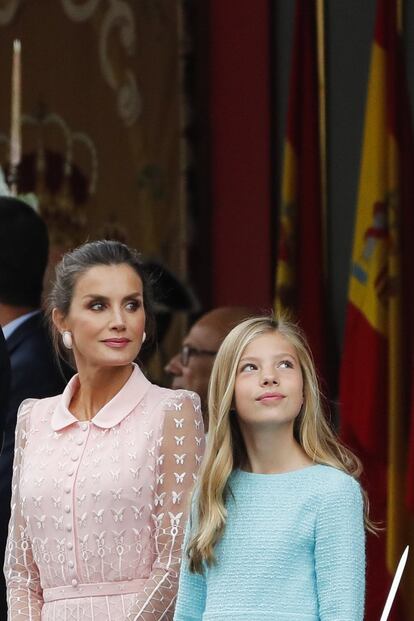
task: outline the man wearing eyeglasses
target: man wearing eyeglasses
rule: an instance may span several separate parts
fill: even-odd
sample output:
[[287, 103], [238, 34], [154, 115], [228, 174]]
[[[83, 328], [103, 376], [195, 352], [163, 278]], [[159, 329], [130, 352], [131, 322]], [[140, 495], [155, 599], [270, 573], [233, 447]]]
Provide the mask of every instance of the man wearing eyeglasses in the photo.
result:
[[212, 310], [204, 315], [197, 321], [193, 325], [183, 341], [181, 351], [174, 356], [165, 367], [166, 372], [173, 376], [171, 387], [175, 389], [180, 388], [193, 391], [199, 394], [203, 413], [205, 430], [208, 430], [207, 400], [208, 384], [216, 353], [224, 339], [233, 327], [254, 313], [253, 309], [245, 307], [221, 307]]

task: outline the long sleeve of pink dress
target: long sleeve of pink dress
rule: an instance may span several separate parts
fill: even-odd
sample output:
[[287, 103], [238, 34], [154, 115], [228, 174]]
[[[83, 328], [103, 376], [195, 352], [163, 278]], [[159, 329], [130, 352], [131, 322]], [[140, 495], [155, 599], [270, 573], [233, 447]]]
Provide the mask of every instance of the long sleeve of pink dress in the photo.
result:
[[199, 399], [193, 392], [163, 389], [150, 383], [135, 365], [132, 375], [119, 393], [88, 422], [79, 422], [67, 409], [78, 381], [76, 375], [60, 397], [23, 402], [18, 417], [12, 495], [12, 510], [6, 554], [5, 573], [8, 590], [9, 621], [170, 621], [173, 617], [185, 523], [188, 511], [188, 500], [203, 453], [204, 435]]

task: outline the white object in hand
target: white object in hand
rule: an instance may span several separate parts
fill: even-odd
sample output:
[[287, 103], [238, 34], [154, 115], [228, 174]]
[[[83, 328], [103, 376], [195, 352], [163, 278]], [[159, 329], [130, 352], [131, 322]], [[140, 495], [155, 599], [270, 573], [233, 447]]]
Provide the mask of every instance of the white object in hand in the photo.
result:
[[409, 550], [409, 546], [407, 546], [404, 551], [400, 560], [392, 583], [385, 605], [383, 612], [381, 616], [380, 621], [387, 621], [398, 587], [406, 564]]

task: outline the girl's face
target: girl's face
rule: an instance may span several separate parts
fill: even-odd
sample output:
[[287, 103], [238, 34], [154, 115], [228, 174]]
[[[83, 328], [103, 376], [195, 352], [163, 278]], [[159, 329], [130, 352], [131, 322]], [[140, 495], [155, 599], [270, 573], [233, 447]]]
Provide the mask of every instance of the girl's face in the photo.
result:
[[96, 367], [123, 366], [131, 363], [137, 356], [141, 346], [145, 324], [145, 313], [143, 303], [143, 284], [137, 273], [127, 264], [105, 266], [101, 265], [92, 267], [79, 277], [76, 283], [72, 300], [68, 315], [64, 318], [56, 317], [58, 329], [68, 330], [72, 333], [74, 354], [78, 370], [90, 366]]
[[293, 427], [294, 420], [299, 414], [303, 401], [303, 376], [295, 347], [281, 334], [276, 331], [264, 334], [254, 339], [245, 349], [241, 357], [237, 371], [235, 385], [235, 404], [238, 417], [243, 425], [288, 425]]

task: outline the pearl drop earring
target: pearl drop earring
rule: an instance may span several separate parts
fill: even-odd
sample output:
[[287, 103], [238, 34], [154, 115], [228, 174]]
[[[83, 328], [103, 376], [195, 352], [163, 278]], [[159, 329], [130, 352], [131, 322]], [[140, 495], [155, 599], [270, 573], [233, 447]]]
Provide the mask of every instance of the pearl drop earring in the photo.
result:
[[62, 332], [62, 341], [64, 345], [67, 349], [72, 349], [73, 345], [73, 341], [71, 332], [66, 330]]

